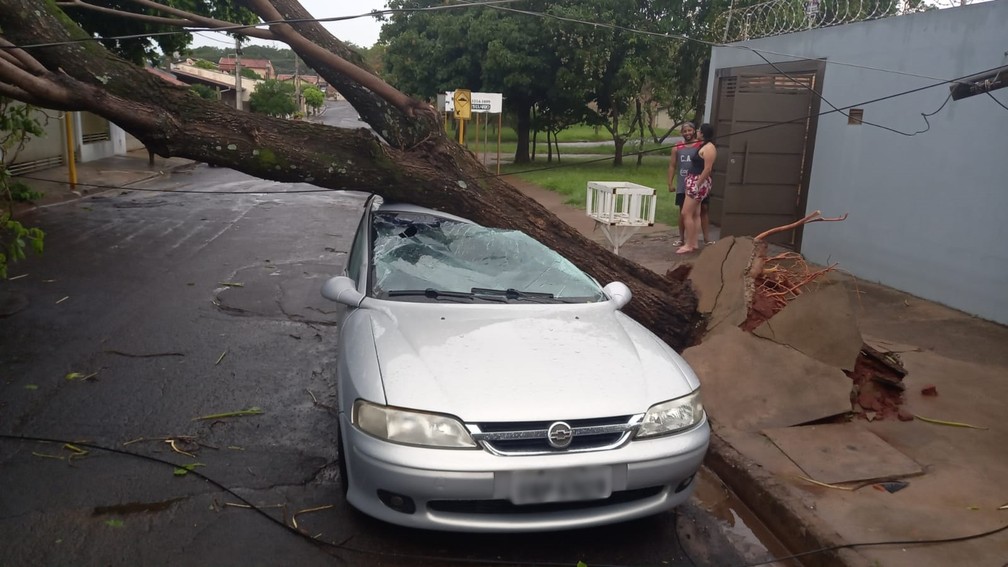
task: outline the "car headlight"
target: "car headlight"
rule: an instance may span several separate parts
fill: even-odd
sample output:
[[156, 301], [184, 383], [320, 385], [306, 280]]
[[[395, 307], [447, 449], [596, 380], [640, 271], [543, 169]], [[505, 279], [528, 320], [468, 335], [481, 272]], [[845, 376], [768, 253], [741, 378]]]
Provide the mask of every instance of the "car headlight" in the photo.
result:
[[701, 422], [704, 415], [703, 406], [700, 397], [699, 388], [686, 396], [657, 404], [648, 409], [637, 431], [636, 438], [643, 438], [663, 435], [689, 428]]
[[478, 447], [467, 430], [458, 420], [448, 416], [380, 405], [358, 399], [354, 405], [352, 421], [358, 428], [371, 435], [391, 442], [409, 445], [444, 448], [473, 448]]

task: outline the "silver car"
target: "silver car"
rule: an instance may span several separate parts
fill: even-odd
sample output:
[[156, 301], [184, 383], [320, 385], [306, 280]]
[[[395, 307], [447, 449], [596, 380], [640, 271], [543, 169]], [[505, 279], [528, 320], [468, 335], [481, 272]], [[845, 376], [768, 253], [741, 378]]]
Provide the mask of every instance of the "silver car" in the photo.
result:
[[534, 531], [587, 527], [638, 518], [667, 510], [687, 500], [708, 445], [709, 427], [700, 399], [698, 379], [685, 361], [655, 335], [620, 311], [632, 296], [627, 286], [617, 282], [602, 286], [557, 253], [521, 232], [488, 228], [451, 215], [415, 206], [386, 204], [372, 196], [355, 235], [345, 274], [328, 280], [321, 291], [324, 297], [347, 306], [338, 344], [339, 453], [341, 476], [348, 503], [366, 514], [396, 524], [434, 530], [486, 532]]

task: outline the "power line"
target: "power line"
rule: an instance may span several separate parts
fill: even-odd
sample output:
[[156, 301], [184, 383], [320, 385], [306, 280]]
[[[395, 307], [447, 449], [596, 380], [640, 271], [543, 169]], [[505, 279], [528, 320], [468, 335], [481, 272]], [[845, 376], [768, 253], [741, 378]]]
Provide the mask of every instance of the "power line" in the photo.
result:
[[[335, 542], [312, 536], [270, 514], [213, 477], [191, 468], [187, 474], [198, 478], [236, 499], [246, 508], [260, 515], [275, 525], [315, 545], [376, 557], [390, 557], [423, 561], [435, 561], [441, 563], [506, 566], [533, 565], [539, 567], [566, 567], [570, 562], [557, 563], [552, 561], [532, 560], [515, 561], [503, 559], [433, 556], [408, 553], [404, 554], [380, 550], [362, 549], [347, 545], [351, 538]], [[869, 542], [858, 542], [834, 545], [774, 558], [766, 561], [746, 564], [739, 567], [754, 567], [844, 549], [898, 545], [922, 545], [944, 543], [958, 543], [988, 537], [1008, 530], [1007, 524], [981, 532], [960, 536], [930, 539], [889, 540]], [[0, 440], [5, 441], [71, 445], [137, 459], [177, 469], [180, 465], [167, 459], [87, 441], [69, 440], [56, 438], [0, 433]], [[599, 567], [626, 567], [622, 565], [601, 564], [593, 561], [592, 565]], [[674, 518], [673, 527], [678, 542], [678, 514]], [[688, 556], [680, 541], [678, 545], [692, 564], [692, 558]]]
[[1008, 110], [1008, 106], [1007, 106], [1000, 101], [991, 93], [989, 92], [984, 93], [986, 94], [997, 104], [1006, 110]]
[[[237, 24], [220, 27], [188, 27], [178, 30], [73, 39], [43, 43], [31, 43], [23, 45], [0, 45], [0, 49], [24, 49], [38, 47], [51, 47], [105, 39], [138, 39], [185, 33], [214, 32], [238, 32], [243, 29], [263, 27], [285, 23], [318, 23], [337, 22], [369, 17], [376, 17], [401, 13], [430, 12], [467, 8], [484, 7], [542, 18], [549, 18], [598, 27], [618, 30], [638, 34], [701, 43], [708, 46], [750, 50], [800, 60], [813, 59], [806, 55], [756, 48], [745, 45], [736, 45], [729, 43], [722, 43], [675, 33], [651, 31], [602, 22], [591, 21], [545, 13], [498, 6], [498, 4], [509, 4], [523, 0], [487, 0], [479, 2], [472, 2], [415, 8], [386, 9], [348, 16], [334, 16], [322, 18], [298, 18], [263, 21], [255, 24]], [[940, 78], [897, 70], [850, 63], [834, 60], [824, 60], [825, 64], [860, 69], [935, 81], [945, 81]]]
[[448, 4], [423, 8], [412, 8], [377, 10], [368, 13], [349, 16], [338, 16], [322, 18], [302, 18], [271, 20], [265, 20], [256, 24], [236, 24], [218, 27], [205, 27], [193, 26], [171, 31], [96, 37], [89, 37], [62, 41], [20, 45], [0, 46], [0, 49], [29, 49], [66, 46], [86, 42], [109, 40], [138, 39], [199, 32], [229, 32], [238, 33], [242, 30], [253, 28], [267, 28], [273, 25], [305, 23], [321, 23], [338, 22], [368, 17], [376, 17], [398, 13], [431, 12], [464, 8], [489, 6], [524, 1], [522, 0], [484, 0], [486, 1], [463, 4]]

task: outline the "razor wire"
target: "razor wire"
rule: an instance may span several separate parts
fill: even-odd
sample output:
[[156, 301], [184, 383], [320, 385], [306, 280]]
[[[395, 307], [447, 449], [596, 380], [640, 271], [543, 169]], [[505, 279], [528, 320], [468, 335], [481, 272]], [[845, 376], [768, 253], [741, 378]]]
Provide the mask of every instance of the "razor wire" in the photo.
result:
[[739, 7], [734, 0], [731, 8], [719, 15], [715, 21], [715, 36], [725, 43], [754, 39], [813, 29], [939, 9], [981, 2], [987, 0], [771, 0]]

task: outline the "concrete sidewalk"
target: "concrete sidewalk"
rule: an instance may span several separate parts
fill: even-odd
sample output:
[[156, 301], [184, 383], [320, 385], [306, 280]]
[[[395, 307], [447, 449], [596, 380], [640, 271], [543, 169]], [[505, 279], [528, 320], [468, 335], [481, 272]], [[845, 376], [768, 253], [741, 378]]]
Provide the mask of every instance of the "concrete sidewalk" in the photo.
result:
[[[706, 463], [794, 553], [836, 547], [800, 558], [805, 565], [881, 566], [892, 567], [964, 565], [992, 567], [1008, 566], [1008, 510], [999, 509], [1008, 503], [1008, 422], [1004, 418], [1008, 396], [1008, 328], [885, 287], [847, 277], [858, 326], [866, 342], [889, 345], [909, 372], [904, 379], [903, 411], [920, 417], [911, 421], [857, 419], [843, 426], [868, 431], [888, 446], [884, 455], [903, 455], [922, 472], [892, 479], [907, 483], [904, 488], [890, 494], [881, 483], [835, 483], [829, 487], [804, 480], [812, 475], [797, 464], [814, 451], [862, 450], [850, 441], [847, 447], [816, 447], [784, 453], [767, 434], [772, 431], [725, 426], [712, 414], [714, 436]], [[676, 228], [658, 225], [644, 229], [620, 247], [620, 254], [662, 274], [684, 262], [695, 262], [698, 256], [676, 257], [672, 241], [679, 235]], [[593, 240], [609, 244], [582, 209], [564, 205], [562, 196], [529, 184], [511, 180], [523, 191]], [[730, 382], [751, 380], [751, 362], [743, 353], [721, 352], [719, 357], [734, 360]], [[983, 429], [940, 424], [920, 418], [966, 423]], [[915, 542], [953, 538], [963, 541], [924, 544]], [[788, 397], [788, 392], [765, 392], [766, 397]], [[933, 386], [937, 396], [924, 395], [928, 386]], [[880, 542], [900, 542], [882, 545], [849, 545]], [[999, 529], [1003, 531], [980, 537], [969, 537]], [[884, 458], [865, 453], [864, 460]], [[817, 389], [810, 378], [806, 388]]]
[[[903, 542], [883, 545], [838, 549], [801, 558], [805, 565], [881, 566], [960, 565], [1002, 567], [1008, 563], [1008, 529], [985, 537], [968, 537], [1008, 526], [1008, 510], [998, 510], [1008, 503], [1008, 422], [1004, 418], [1008, 395], [1008, 328], [881, 286], [852, 280], [858, 323], [865, 340], [882, 341], [897, 350], [907, 370], [904, 409], [922, 417], [965, 423], [984, 429], [942, 425], [918, 419], [911, 421], [883, 420], [858, 424], [919, 465], [923, 474], [905, 477], [906, 487], [892, 494], [871, 484], [852, 491], [819, 485], [798, 478], [809, 474], [781, 449], [761, 430], [727, 427], [712, 418], [714, 434], [707, 464], [793, 552], [875, 542]], [[46, 194], [37, 204], [20, 206], [18, 214], [100, 192], [121, 189], [152, 178], [182, 174], [197, 163], [182, 158], [156, 158], [150, 167], [146, 151], [141, 151], [78, 165], [78, 186], [68, 187], [66, 168], [46, 170], [19, 178]], [[682, 259], [673, 253], [677, 229], [659, 225], [643, 229], [620, 248], [620, 254], [662, 274], [684, 262], [696, 261], [696, 254]], [[606, 237], [580, 209], [564, 204], [562, 197], [547, 190], [514, 180], [516, 186], [588, 237], [607, 245]], [[722, 357], [736, 361], [735, 379], [742, 383], [750, 376], [749, 360], [725, 351]], [[906, 542], [964, 537], [956, 542], [925, 544]], [[924, 395], [925, 386], [934, 386], [937, 396]]]
[[42, 198], [32, 203], [17, 203], [14, 212], [15, 216], [20, 216], [33, 209], [46, 207], [106, 191], [122, 189], [141, 182], [160, 177], [167, 177], [195, 166], [197, 162], [183, 158], [163, 158], [155, 155], [152, 165], [146, 150], [133, 150], [124, 155], [119, 155], [88, 162], [75, 164], [77, 179], [76, 185], [71, 187], [69, 169], [67, 165], [15, 176], [15, 180], [23, 182], [42, 194]]

